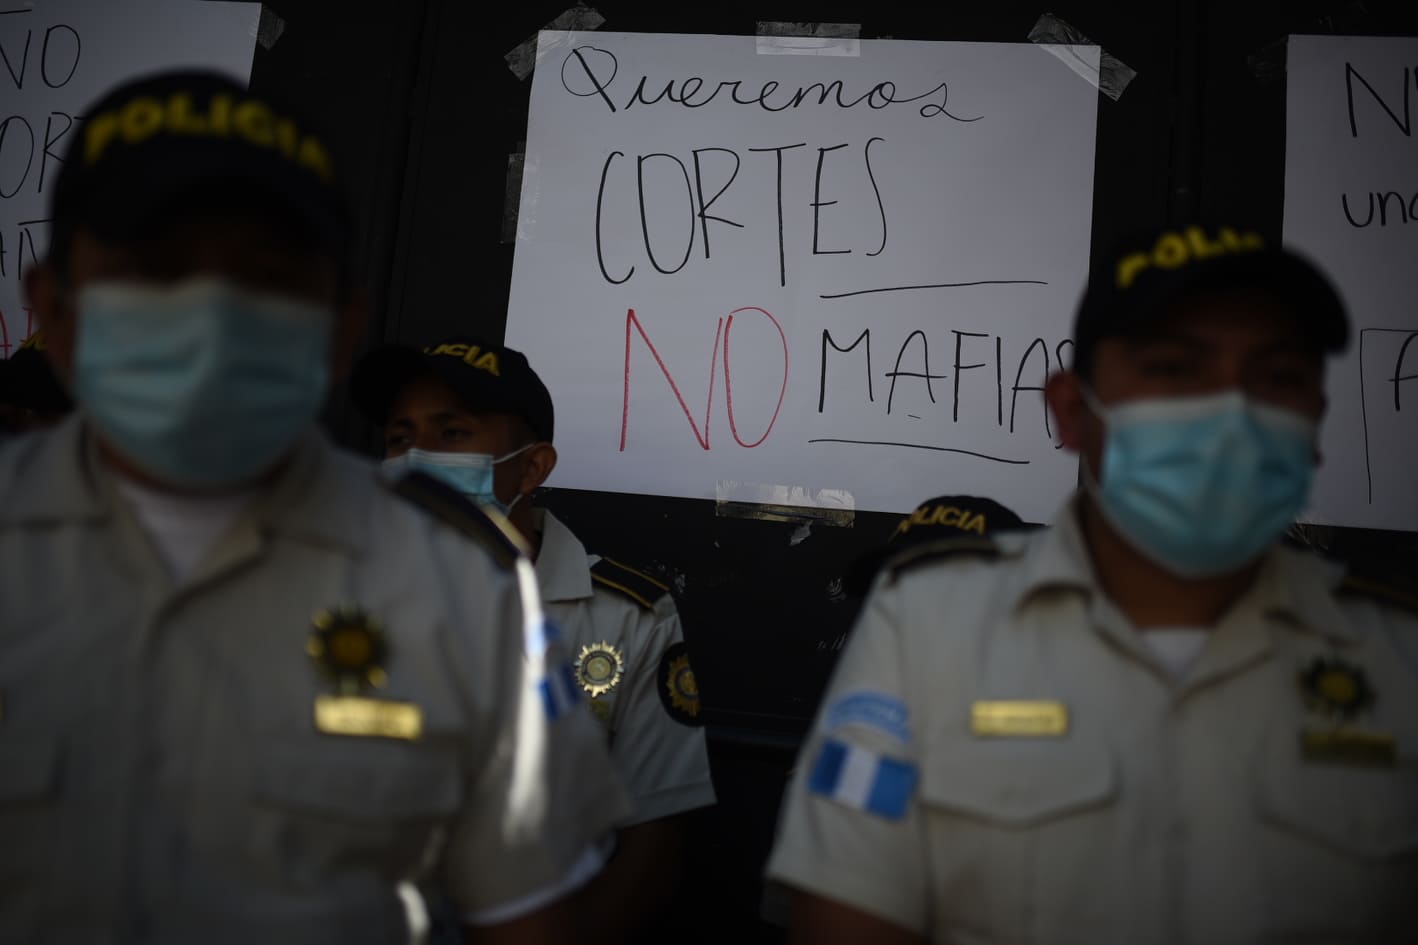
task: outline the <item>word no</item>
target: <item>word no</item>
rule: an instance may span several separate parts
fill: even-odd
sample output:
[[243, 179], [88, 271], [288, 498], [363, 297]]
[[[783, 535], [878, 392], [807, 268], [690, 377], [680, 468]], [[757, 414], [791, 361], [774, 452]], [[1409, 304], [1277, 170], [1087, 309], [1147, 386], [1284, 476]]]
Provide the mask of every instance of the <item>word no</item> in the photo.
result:
[[[38, 84], [51, 89], [60, 89], [69, 84], [77, 71], [82, 54], [82, 42], [78, 32], [69, 25], [55, 24], [40, 32], [33, 28], [9, 33], [0, 38], [0, 87], [7, 90], [2, 100], [15, 100], [7, 89], [11, 85], [16, 93], [24, 92], [27, 82], [32, 89]], [[29, 180], [38, 156], [38, 173], [35, 177], [35, 193], [41, 193], [50, 160], [63, 161], [55, 147], [76, 122], [76, 116], [53, 110], [44, 119], [41, 133], [38, 122], [17, 113], [0, 116], [0, 198], [9, 199], [17, 195]], [[21, 16], [33, 10], [18, 10], [9, 15]]]
[[[724, 396], [731, 436], [740, 447], [751, 449], [759, 446], [768, 439], [776, 423], [788, 385], [789, 369], [788, 347], [785, 335], [779, 322], [765, 309], [749, 306], [737, 309], [717, 319], [709, 369], [709, 382], [702, 430], [695, 420], [678, 384], [633, 309], [627, 310], [622, 418], [619, 447], [622, 452], [626, 449], [630, 414], [632, 349], [633, 332], [638, 334], [665, 378], [689, 425], [691, 431], [700, 448], [707, 451], [711, 449], [710, 426], [719, 356], [722, 337]], [[756, 440], [748, 441], [740, 435], [733, 393], [733, 375], [730, 361], [732, 329], [736, 318], [745, 317], [749, 313], [766, 318], [776, 331], [782, 347], [783, 360], [780, 390], [763, 433]]]

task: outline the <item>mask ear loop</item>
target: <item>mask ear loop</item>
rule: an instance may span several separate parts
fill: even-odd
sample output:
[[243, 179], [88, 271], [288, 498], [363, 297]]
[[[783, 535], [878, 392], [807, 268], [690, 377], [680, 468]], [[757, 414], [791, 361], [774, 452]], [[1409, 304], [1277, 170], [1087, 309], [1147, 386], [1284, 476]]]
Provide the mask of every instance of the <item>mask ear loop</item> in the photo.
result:
[[[1108, 408], [1104, 406], [1089, 386], [1080, 380], [1079, 385], [1080, 393], [1087, 407], [1105, 426], [1105, 432], [1108, 425]], [[1090, 465], [1087, 456], [1080, 452], [1079, 457], [1085, 490], [1097, 501], [1101, 491], [1101, 482], [1097, 475]]]
[[498, 465], [519, 455], [536, 446], [541, 445], [543, 441], [535, 441], [492, 460], [492, 465]]
[[[492, 465], [498, 465], [519, 455], [536, 446], [541, 445], [544, 441], [535, 441], [525, 445], [502, 456], [492, 460]], [[519, 492], [505, 507], [502, 511], [505, 516], [510, 515], [512, 509], [519, 501], [525, 497], [525, 494]]]

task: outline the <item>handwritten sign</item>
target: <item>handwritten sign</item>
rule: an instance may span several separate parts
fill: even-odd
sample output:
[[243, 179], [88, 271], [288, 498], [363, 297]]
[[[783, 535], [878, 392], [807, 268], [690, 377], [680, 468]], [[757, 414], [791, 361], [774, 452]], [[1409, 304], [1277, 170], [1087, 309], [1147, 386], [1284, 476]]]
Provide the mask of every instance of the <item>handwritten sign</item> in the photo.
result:
[[1418, 38], [1291, 36], [1289, 40], [1284, 240], [1311, 257], [1332, 276], [1348, 307], [1354, 330], [1350, 351], [1330, 367], [1330, 406], [1321, 445], [1324, 462], [1318, 475], [1309, 518], [1317, 523], [1418, 531], [1418, 275]]
[[[905, 512], [930, 495], [951, 492], [988, 494], [1035, 522], [1049, 519], [1075, 481], [1075, 464], [1056, 447], [1041, 393], [1046, 375], [1068, 360], [1070, 323], [1088, 268], [1097, 91], [1052, 53], [1034, 45], [854, 41], [838, 55], [785, 55], [748, 37], [544, 32], [534, 80], [507, 341], [524, 350], [552, 392], [557, 411], [558, 485], [596, 490]], [[1096, 47], [1065, 50], [1096, 73]]]
[[143, 74], [174, 68], [199, 68], [229, 73], [244, 82], [249, 78], [260, 4], [182, 0], [131, 0], [97, 3], [86, 0], [0, 0], [0, 357], [9, 357], [35, 329], [33, 317], [23, 300], [23, 272], [46, 252], [48, 241], [47, 203], [81, 111], [114, 85]]

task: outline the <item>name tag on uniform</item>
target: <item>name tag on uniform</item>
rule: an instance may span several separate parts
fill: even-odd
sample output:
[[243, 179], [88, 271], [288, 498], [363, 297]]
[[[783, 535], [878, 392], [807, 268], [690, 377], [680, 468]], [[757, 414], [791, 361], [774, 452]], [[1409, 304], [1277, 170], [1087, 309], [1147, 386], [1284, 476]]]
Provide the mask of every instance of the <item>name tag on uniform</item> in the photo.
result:
[[971, 705], [971, 732], [977, 736], [996, 737], [1057, 737], [1066, 734], [1068, 729], [1068, 713], [1064, 704], [1057, 701], [977, 701]]
[[1376, 732], [1346, 729], [1322, 729], [1308, 728], [1301, 731], [1300, 736], [1302, 757], [1309, 761], [1349, 764], [1388, 766], [1394, 765], [1396, 758], [1394, 740], [1390, 735]]
[[417, 741], [422, 731], [422, 711], [416, 704], [350, 696], [317, 695], [314, 708], [316, 730], [325, 734], [362, 737], [378, 737]]

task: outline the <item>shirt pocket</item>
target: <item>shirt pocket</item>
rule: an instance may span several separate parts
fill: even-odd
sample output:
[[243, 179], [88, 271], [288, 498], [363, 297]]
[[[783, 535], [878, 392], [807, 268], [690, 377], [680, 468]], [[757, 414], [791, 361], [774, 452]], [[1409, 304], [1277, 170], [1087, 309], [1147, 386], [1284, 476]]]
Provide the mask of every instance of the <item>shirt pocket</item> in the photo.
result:
[[373, 872], [391, 881], [412, 876], [427, 864], [444, 826], [456, 815], [464, 795], [463, 772], [455, 749], [370, 738], [344, 738], [325, 740], [298, 740], [265, 746], [254, 770], [251, 793], [252, 819], [246, 842], [250, 853], [263, 867], [302, 874], [305, 878], [337, 868]]
[[1270, 939], [1277, 941], [1311, 941], [1318, 935], [1357, 941], [1398, 941], [1418, 927], [1418, 771], [1418, 743], [1399, 737], [1396, 762], [1387, 766], [1303, 758], [1298, 728], [1269, 732], [1257, 757], [1252, 801], [1259, 821], [1266, 903], [1262, 912], [1270, 926]]
[[43, 892], [49, 888], [52, 853], [58, 840], [55, 833], [59, 820], [58, 802], [60, 763], [60, 741], [55, 737], [6, 732], [0, 728], [0, 850], [0, 941], [21, 941], [38, 932], [33, 926]]
[[1034, 940], [1034, 930], [1067, 928], [1081, 940], [1106, 938], [1107, 907], [1088, 891], [1103, 879], [1095, 866], [1118, 856], [1115, 812], [1119, 777], [1110, 749], [1103, 741], [1071, 735], [1060, 739], [995, 738], [942, 743], [923, 763], [920, 796], [927, 833], [937, 928], [984, 931], [983, 941], [1021, 942]]

